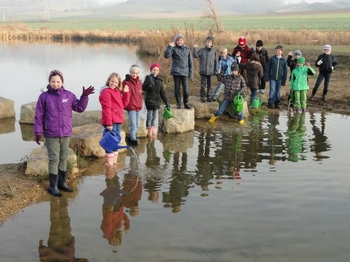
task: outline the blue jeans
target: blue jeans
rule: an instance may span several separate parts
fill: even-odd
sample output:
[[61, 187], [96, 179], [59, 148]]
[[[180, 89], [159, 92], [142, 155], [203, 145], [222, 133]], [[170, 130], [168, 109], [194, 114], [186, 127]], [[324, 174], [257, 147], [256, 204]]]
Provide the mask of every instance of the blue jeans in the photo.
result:
[[149, 128], [153, 126], [156, 126], [156, 119], [158, 111], [159, 110], [147, 110], [146, 129], [147, 128]]
[[253, 106], [253, 101], [255, 100], [257, 93], [258, 89], [252, 88], [250, 88], [251, 93], [250, 98], [250, 106]]
[[324, 74], [320, 72], [317, 78], [315, 85], [313, 89], [312, 94], [315, 95], [318, 89], [318, 88], [323, 80], [323, 79], [325, 80], [324, 83], [323, 96], [325, 96], [328, 92], [329, 83], [331, 78], [331, 73], [328, 73]]
[[139, 127], [140, 119], [140, 111], [128, 111], [128, 115], [130, 124], [130, 130], [129, 134], [130, 140], [136, 140], [137, 138], [137, 134], [136, 136]]
[[216, 99], [220, 94], [222, 90], [225, 86], [223, 83], [219, 83], [214, 92], [212, 96], [212, 99]]
[[[221, 116], [229, 105], [233, 102], [225, 100], [224, 100], [217, 111], [214, 114], [214, 116]], [[239, 121], [244, 119], [243, 111], [239, 113], [237, 113], [237, 116]]]
[[281, 85], [282, 81], [280, 80], [270, 80], [270, 85], [269, 96], [268, 103], [269, 105], [273, 105], [280, 102], [280, 95]]

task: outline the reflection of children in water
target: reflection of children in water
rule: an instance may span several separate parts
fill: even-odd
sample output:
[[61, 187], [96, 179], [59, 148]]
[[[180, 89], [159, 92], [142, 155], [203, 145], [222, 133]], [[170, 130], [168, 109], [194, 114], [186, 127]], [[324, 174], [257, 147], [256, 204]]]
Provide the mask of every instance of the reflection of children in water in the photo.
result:
[[196, 179], [196, 184], [201, 186], [202, 190], [205, 191], [209, 191], [209, 186], [210, 182], [209, 181], [214, 178], [213, 177], [212, 170], [212, 166], [210, 156], [210, 134], [208, 133], [200, 133], [198, 137], [198, 143], [199, 141], [198, 150], [197, 167], [195, 179]]
[[89, 261], [85, 258], [75, 258], [75, 238], [71, 234], [70, 218], [69, 217], [67, 208], [68, 204], [67, 197], [63, 196], [59, 198], [51, 197], [50, 202], [50, 221], [51, 223], [49, 236], [48, 241], [48, 245], [46, 246], [43, 245], [43, 240], [39, 240], [39, 249], [38, 249], [40, 261], [43, 262], [50, 262], [55, 261], [59, 262], [74, 261]]
[[269, 159], [269, 163], [270, 165], [274, 165], [276, 164], [276, 160], [283, 160], [284, 158], [282, 155], [284, 150], [283, 145], [283, 138], [281, 132], [276, 128], [279, 124], [279, 114], [269, 114], [268, 117], [268, 127], [267, 131], [268, 135], [267, 145], [264, 145], [262, 152], [265, 153], [266, 150], [269, 155], [270, 155]]
[[287, 125], [288, 125], [288, 129], [286, 133], [287, 138], [286, 139], [287, 148], [288, 156], [288, 160], [293, 162], [297, 162], [300, 160], [305, 160], [306, 156], [301, 153], [305, 153], [305, 142], [306, 142], [305, 138], [306, 134], [305, 135], [306, 130], [305, 121], [305, 114], [295, 114], [294, 116], [289, 118]]
[[154, 141], [147, 143], [146, 149], [147, 155], [146, 162], [145, 164], [147, 168], [144, 187], [147, 192], [148, 192], [149, 196], [148, 195], [148, 200], [154, 203], [158, 202], [159, 195], [159, 191], [157, 189], [161, 188], [160, 187], [160, 178], [158, 174], [157, 169], [159, 168], [160, 162], [160, 157], [157, 156], [157, 154]]
[[327, 136], [325, 136], [325, 125], [326, 119], [324, 111], [323, 113], [322, 111], [321, 116], [320, 123], [321, 127], [316, 123], [315, 114], [310, 112], [310, 121], [314, 135], [314, 137], [311, 141], [311, 152], [315, 152], [315, 155], [316, 161], [322, 161], [322, 159], [330, 158], [327, 156], [323, 156], [322, 152], [330, 151], [331, 147], [331, 146], [328, 140]]

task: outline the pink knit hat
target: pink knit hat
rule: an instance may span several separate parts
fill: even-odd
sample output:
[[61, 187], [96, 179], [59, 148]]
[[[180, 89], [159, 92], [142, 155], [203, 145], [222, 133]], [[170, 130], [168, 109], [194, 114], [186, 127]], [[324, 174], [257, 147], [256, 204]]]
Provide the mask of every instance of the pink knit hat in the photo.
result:
[[150, 66], [150, 70], [151, 72], [154, 67], [158, 67], [160, 71], [161, 68], [159, 64], [158, 63], [154, 63]]

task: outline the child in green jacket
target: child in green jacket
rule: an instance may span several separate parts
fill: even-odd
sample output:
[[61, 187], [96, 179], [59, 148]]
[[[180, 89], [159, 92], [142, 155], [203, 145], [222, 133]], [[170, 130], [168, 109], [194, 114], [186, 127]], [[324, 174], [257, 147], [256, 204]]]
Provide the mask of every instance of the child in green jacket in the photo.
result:
[[306, 112], [306, 107], [307, 105], [306, 100], [307, 100], [306, 96], [308, 89], [309, 91], [308, 80], [308, 75], [313, 75], [315, 74], [315, 70], [310, 66], [310, 62], [305, 65], [305, 58], [301, 56], [297, 59], [297, 64], [295, 69], [292, 72], [290, 82], [291, 91], [293, 91], [294, 97], [294, 105], [296, 112], [297, 113]]

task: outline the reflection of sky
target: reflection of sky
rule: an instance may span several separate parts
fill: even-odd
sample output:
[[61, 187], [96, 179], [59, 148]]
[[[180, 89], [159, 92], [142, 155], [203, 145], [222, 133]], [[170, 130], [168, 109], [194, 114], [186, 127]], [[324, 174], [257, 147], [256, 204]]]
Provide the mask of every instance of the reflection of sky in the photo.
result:
[[[63, 72], [65, 80], [65, 88], [75, 93], [78, 98], [82, 94], [82, 86], [86, 87], [93, 85], [98, 90], [105, 82], [111, 72], [117, 72], [122, 75], [122, 80], [132, 64], [137, 63], [141, 68], [141, 77], [148, 73], [148, 66], [144, 67], [136, 55], [136, 48], [124, 45], [108, 44], [96, 44], [90, 45], [86, 43], [72, 44], [51, 43], [47, 44], [9, 43], [0, 43], [1, 57], [0, 63], [1, 85], [2, 86], [0, 96], [15, 101], [15, 106], [16, 114], [19, 118], [20, 105], [36, 101], [41, 89], [46, 86], [48, 82], [47, 78], [49, 73], [53, 69], [59, 69]], [[98, 91], [90, 99], [87, 110], [95, 110], [100, 109], [98, 98]]]

